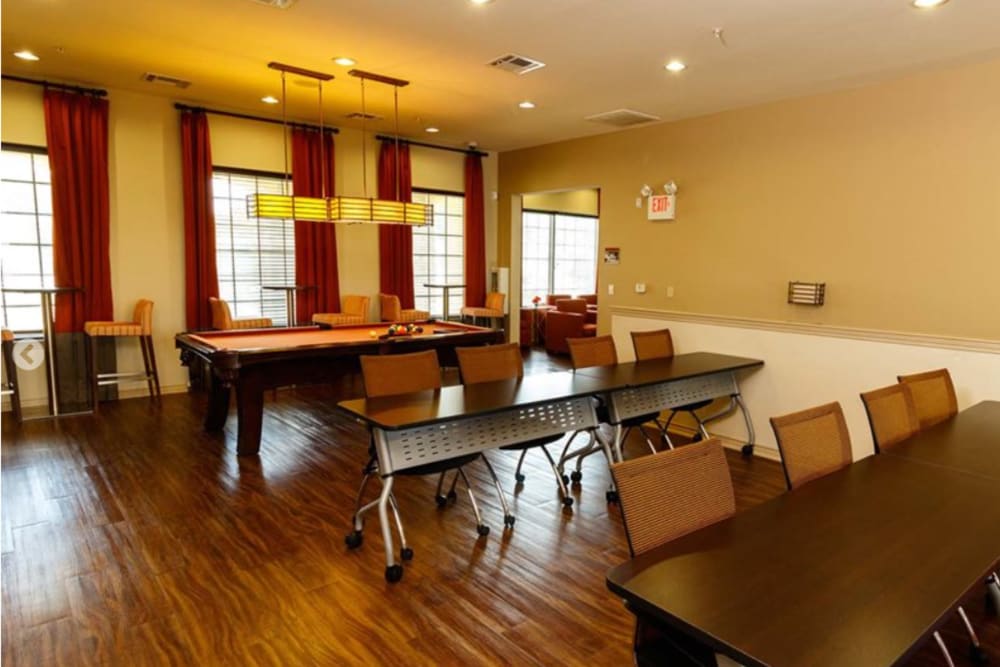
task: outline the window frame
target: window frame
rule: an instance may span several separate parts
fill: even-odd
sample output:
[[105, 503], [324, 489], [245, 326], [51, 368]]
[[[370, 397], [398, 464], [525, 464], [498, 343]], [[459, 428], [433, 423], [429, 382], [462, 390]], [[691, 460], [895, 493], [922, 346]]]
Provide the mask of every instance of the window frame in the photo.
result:
[[[432, 234], [428, 231], [423, 231], [428, 227], [414, 227], [413, 233], [424, 233], [428, 239], [428, 251], [420, 255], [426, 257], [429, 268], [431, 259], [440, 256], [430, 251], [432, 237], [443, 237], [445, 249], [444, 259], [445, 265], [445, 275], [444, 282], [447, 284], [457, 280], [457, 284], [465, 284], [465, 231], [465, 206], [466, 192], [460, 191], [419, 187], [411, 187], [411, 195], [420, 194], [454, 197], [462, 200], [461, 215], [449, 214], [447, 210], [443, 213], [445, 220], [445, 234]], [[415, 308], [422, 309], [418, 300], [425, 299], [432, 316], [443, 315], [443, 290], [436, 288], [423, 288], [424, 282], [434, 282], [428, 272], [419, 277], [414, 264], [413, 273]], [[461, 259], [462, 269], [457, 278], [450, 277], [447, 268], [449, 258], [457, 255], [448, 252], [448, 239], [458, 237], [461, 241], [461, 253], [457, 256]], [[449, 290], [449, 314], [457, 313], [464, 302], [465, 287]], [[448, 218], [460, 218], [462, 232], [458, 235], [448, 233]], [[442, 302], [442, 313], [438, 314], [434, 312], [433, 305], [437, 300]], [[414, 249], [414, 260], [419, 256]], [[439, 212], [435, 211], [435, 217]]]
[[[553, 294], [555, 289], [556, 255], [556, 217], [564, 217], [594, 220], [594, 250], [593, 263], [596, 277], [598, 269], [599, 254], [599, 238], [600, 216], [552, 210], [529, 208], [521, 208], [521, 234], [523, 240], [524, 228], [524, 214], [544, 215], [549, 217], [548, 234], [548, 266], [546, 294]], [[532, 307], [531, 301], [525, 302], [525, 291], [522, 282], [520, 299], [522, 307]], [[524, 251], [522, 245], [521, 256], [521, 275], [524, 276]], [[580, 292], [584, 294], [591, 292]]]

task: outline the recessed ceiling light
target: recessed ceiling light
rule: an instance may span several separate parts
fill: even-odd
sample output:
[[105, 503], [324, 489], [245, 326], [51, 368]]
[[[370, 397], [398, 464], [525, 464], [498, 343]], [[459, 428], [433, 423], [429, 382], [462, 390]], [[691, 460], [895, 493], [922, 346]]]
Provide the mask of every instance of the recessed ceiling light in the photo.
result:
[[477, 5], [484, 5], [493, 2], [493, 0], [470, 0], [471, 3]]
[[268, 95], [269, 96], [261, 97], [261, 101], [267, 104], [278, 104], [279, 100], [274, 96]]
[[946, 3], [949, 0], [912, 0], [912, 6], [919, 9], [929, 9], [937, 7]]
[[523, 109], [534, 109], [536, 105], [532, 102], [528, 100], [527, 100], [520, 102], [518, 106]]
[[356, 65], [356, 62], [354, 59], [347, 57], [337, 57], [333, 59], [334, 63], [338, 65], [347, 67]]
[[676, 73], [685, 70], [687, 66], [682, 62], [678, 60], [672, 60], [666, 64], [665, 67], [668, 71]]
[[21, 50], [13, 53], [14, 56], [20, 59], [27, 61], [37, 61], [41, 59], [39, 57], [29, 50]]
[[426, 130], [425, 131], [429, 133], [437, 133], [440, 131], [439, 128], [435, 127], [428, 127], [424, 129]]

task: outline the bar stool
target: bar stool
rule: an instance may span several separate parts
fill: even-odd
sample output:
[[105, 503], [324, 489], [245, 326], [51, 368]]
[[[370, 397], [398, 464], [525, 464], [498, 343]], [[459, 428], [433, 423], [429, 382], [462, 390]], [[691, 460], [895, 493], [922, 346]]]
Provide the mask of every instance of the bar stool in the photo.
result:
[[[98, 391], [100, 386], [142, 379], [146, 379], [151, 397], [161, 396], [152, 337], [152, 316], [153, 302], [147, 299], [140, 299], [135, 306], [133, 321], [93, 321], [84, 323], [84, 332], [89, 338], [87, 349], [87, 363], [88, 373], [92, 383], [92, 396], [93, 412], [98, 413], [99, 396]], [[138, 337], [143, 356], [145, 372], [109, 373], [97, 373], [97, 342], [99, 337], [125, 337], [132, 336]]]
[[13, 414], [16, 421], [21, 423], [22, 419], [20, 404], [20, 399], [17, 387], [17, 378], [16, 369], [13, 356], [14, 336], [13, 332], [7, 329], [2, 329], [0, 332], [2, 335], [2, 351], [4, 370], [6, 377], [0, 389], [0, 395], [9, 395]]

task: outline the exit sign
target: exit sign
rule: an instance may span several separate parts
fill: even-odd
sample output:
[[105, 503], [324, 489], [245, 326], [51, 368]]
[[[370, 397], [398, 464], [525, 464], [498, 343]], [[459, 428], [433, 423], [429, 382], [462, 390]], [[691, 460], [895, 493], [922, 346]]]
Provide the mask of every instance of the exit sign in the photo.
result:
[[649, 220], [671, 220], [675, 219], [675, 205], [676, 195], [650, 195], [648, 199], [647, 216]]

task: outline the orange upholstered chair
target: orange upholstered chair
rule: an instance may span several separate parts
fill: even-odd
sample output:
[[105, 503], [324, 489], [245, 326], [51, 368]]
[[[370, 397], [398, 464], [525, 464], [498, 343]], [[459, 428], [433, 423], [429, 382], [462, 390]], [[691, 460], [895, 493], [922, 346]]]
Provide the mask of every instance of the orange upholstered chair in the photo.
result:
[[333, 326], [365, 323], [368, 319], [368, 315], [370, 300], [369, 296], [347, 295], [341, 297], [341, 313], [315, 313], [312, 318], [313, 323], [328, 326]]
[[[523, 363], [519, 345], [515, 343], [510, 344], [455, 348], [461, 379], [464, 384], [471, 384], [521, 378], [523, 374]], [[561, 439], [562, 435], [540, 438], [501, 447], [503, 450], [521, 451], [515, 472], [516, 483], [524, 483], [525, 477], [521, 471], [527, 450], [537, 448], [544, 453], [555, 475], [564, 507], [571, 507], [574, 500], [569, 494], [556, 463], [545, 446]]]
[[[84, 323], [84, 333], [88, 337], [87, 356], [88, 373], [92, 384], [92, 403], [94, 412], [98, 412], [100, 386], [144, 379], [148, 385], [150, 397], [160, 396], [160, 389], [152, 333], [152, 320], [153, 302], [147, 299], [140, 299], [135, 307], [132, 321], [89, 321]], [[97, 366], [97, 340], [103, 337], [137, 337], [140, 343], [144, 364], [144, 372], [108, 373], [99, 373]]]
[[13, 350], [15, 339], [13, 332], [7, 329], [1, 329], [0, 334], [2, 341], [2, 353], [5, 378], [0, 389], [0, 395], [10, 395], [12, 413], [17, 422], [22, 421], [17, 381], [17, 371], [13, 356]]
[[840, 403], [834, 402], [783, 416], [770, 418], [770, 422], [776, 436], [788, 487], [791, 489], [852, 464], [852, 457], [850, 438]]
[[921, 429], [925, 429], [948, 419], [956, 414], [958, 410], [955, 390], [948, 369], [940, 369], [910, 375], [898, 376], [898, 382], [910, 385], [914, 402]]
[[879, 453], [882, 449], [889, 448], [911, 437], [920, 430], [920, 426], [910, 386], [904, 382], [863, 393], [861, 397], [866, 410], [872, 432], [875, 452]]
[[[676, 449], [613, 464], [611, 470], [618, 491], [624, 526], [631, 555], [637, 556], [697, 530], [727, 519], [735, 515], [735, 500], [732, 482], [723, 447], [716, 438]], [[667, 632], [656, 622], [637, 614], [634, 638], [634, 661], [636, 665], [675, 664], [671, 660], [676, 658], [678, 664], [716, 664], [714, 652], [696, 644], [679, 645], [675, 634]]]
[[255, 318], [233, 319], [228, 303], [224, 300], [213, 297], [209, 297], [212, 316], [212, 324], [213, 328], [223, 330], [265, 328], [274, 326], [271, 318]]
[[587, 323], [587, 303], [581, 299], [561, 299], [556, 302], [556, 310], [548, 312], [546, 316], [545, 333], [545, 344], [546, 350], [552, 353], [569, 353], [568, 338], [596, 337], [596, 325]]
[[386, 322], [410, 322], [426, 320], [430, 318], [430, 312], [414, 309], [403, 309], [398, 296], [389, 294], [379, 293], [381, 321]]
[[467, 306], [462, 308], [460, 312], [463, 318], [468, 317], [472, 318], [473, 323], [479, 318], [487, 318], [495, 327], [495, 322], [503, 320], [504, 314], [505, 294], [498, 292], [489, 292], [486, 296], [485, 305], [482, 307], [475, 307]]

